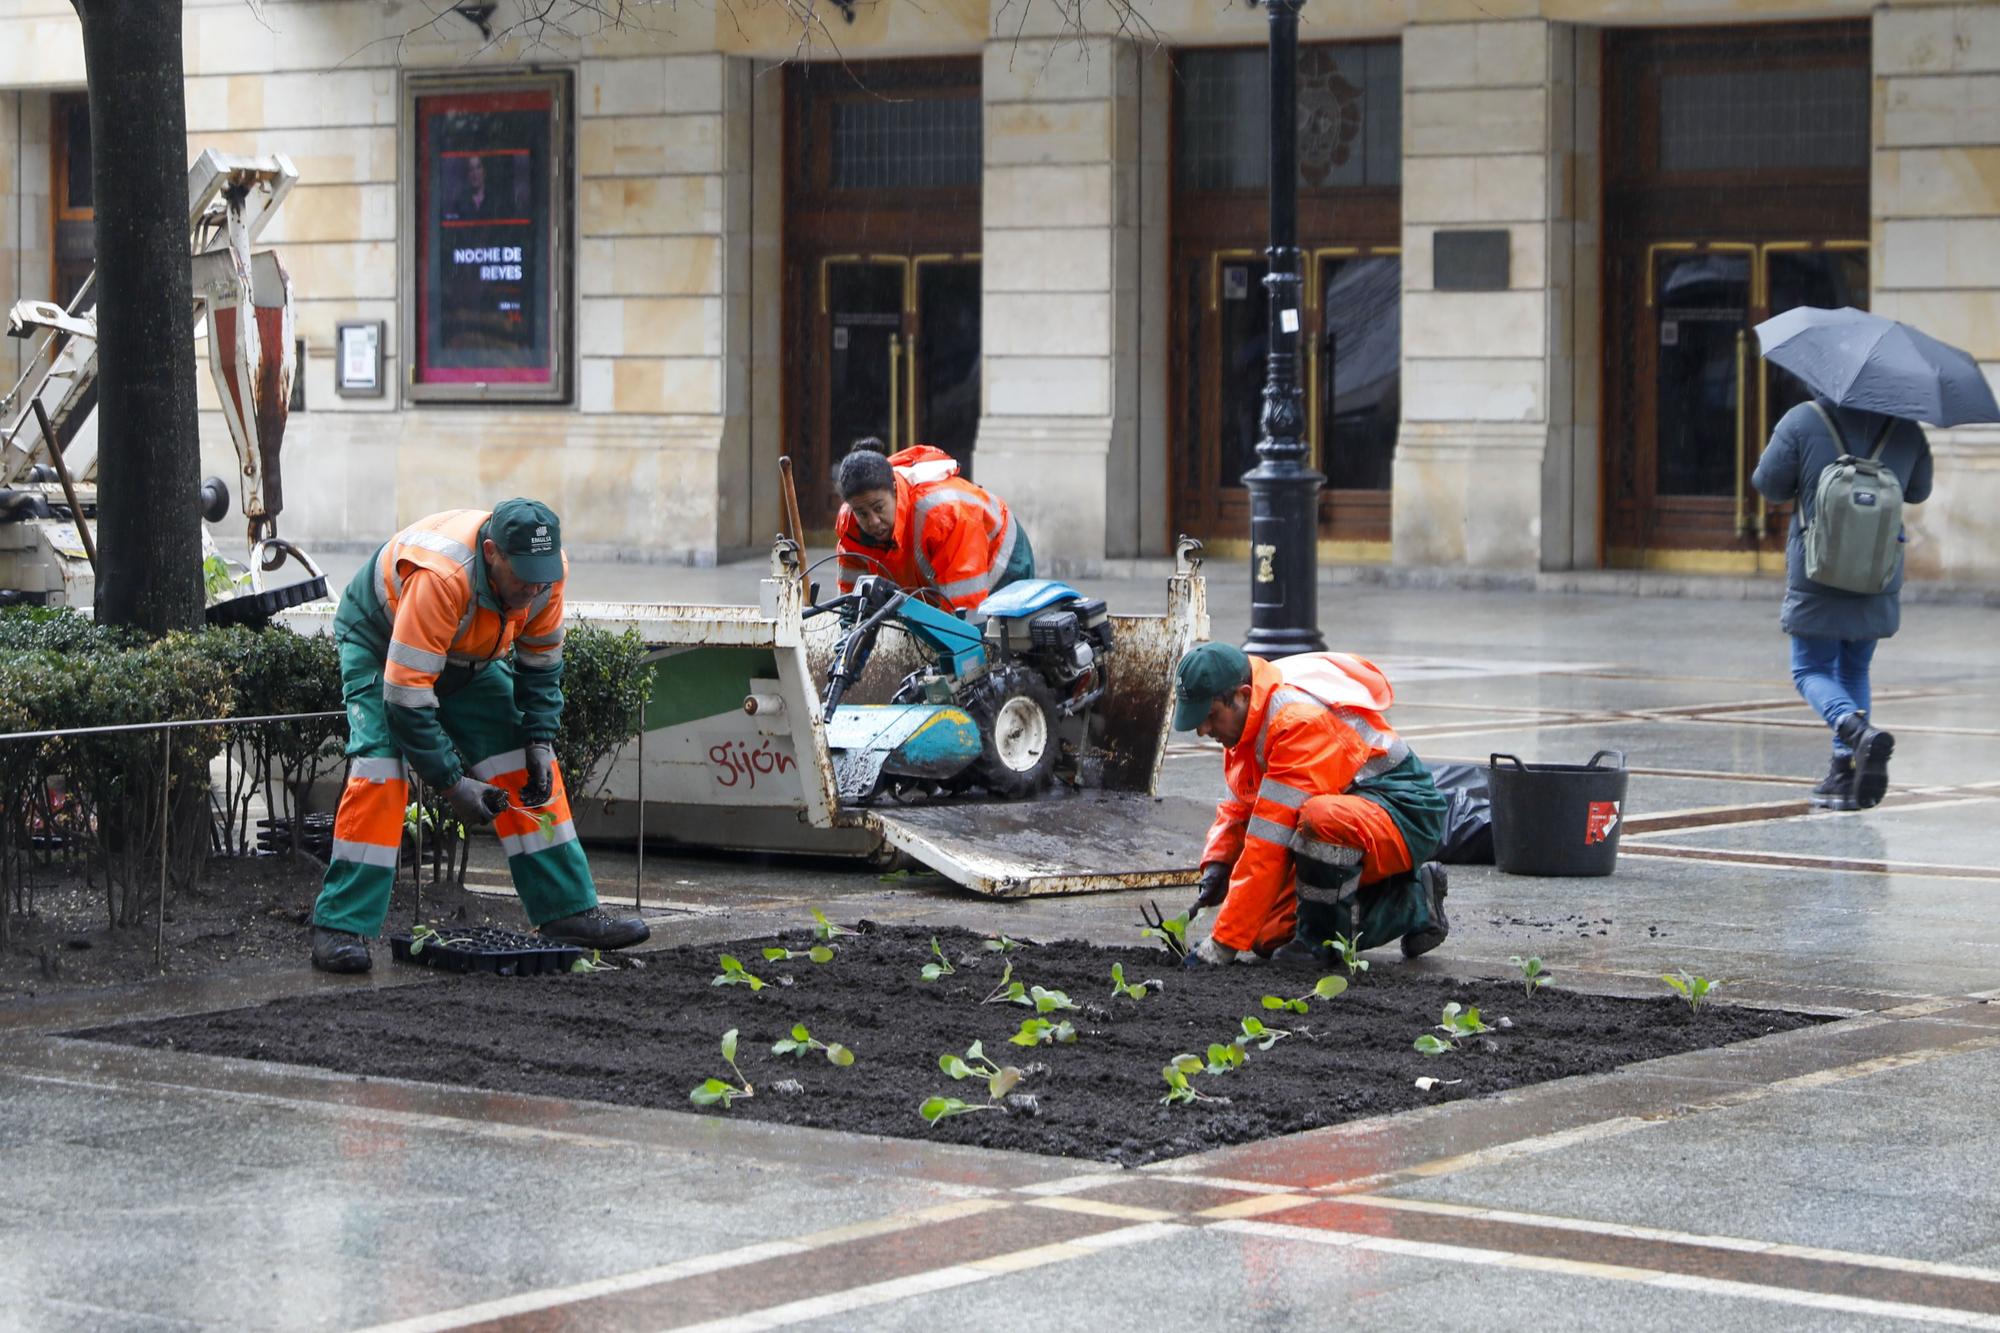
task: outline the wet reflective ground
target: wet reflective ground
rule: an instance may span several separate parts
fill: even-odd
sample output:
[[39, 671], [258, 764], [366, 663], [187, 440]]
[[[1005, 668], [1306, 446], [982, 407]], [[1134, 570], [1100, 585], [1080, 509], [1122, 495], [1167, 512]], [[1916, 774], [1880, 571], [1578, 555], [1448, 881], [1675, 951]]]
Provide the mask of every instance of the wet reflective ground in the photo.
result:
[[[1402, 700], [1392, 717], [1425, 758], [1581, 761], [1597, 748], [1623, 748], [1633, 769], [1621, 870], [1612, 880], [1538, 882], [1470, 868], [1453, 874], [1451, 941], [1419, 967], [1492, 974], [1512, 953], [1540, 953], [1564, 986], [1648, 993], [1680, 967], [1724, 980], [1721, 999], [1841, 1010], [1844, 1021], [1750, 1044], [1121, 1173], [1055, 1160], [381, 1081], [67, 1041], [50, 1034], [130, 1014], [187, 1011], [348, 984], [294, 969], [200, 986], [165, 985], [0, 1012], [0, 1326], [28, 1328], [331, 1327], [673, 1328], [941, 1328], [1029, 1321], [1055, 1329], [1192, 1320], [1212, 1327], [1319, 1330], [1348, 1318], [1381, 1328], [2000, 1328], [2000, 1170], [1990, 1106], [2000, 1049], [2000, 709], [1988, 609], [1915, 605], [1877, 658], [1877, 717], [1899, 735], [1891, 800], [1861, 815], [1808, 814], [1803, 791], [1824, 769], [1825, 734], [1791, 692], [1773, 604], [1327, 588], [1321, 602], [1329, 638], [1388, 667]], [[808, 906], [885, 921], [951, 922], [1023, 936], [1129, 939], [1145, 894], [985, 903], [923, 879], [888, 882], [842, 867], [648, 858], [642, 885], [630, 857], [596, 854], [601, 889], [667, 908], [672, 939], [718, 939], [801, 920]], [[1206, 799], [1219, 789], [1219, 756], [1193, 743], [1169, 755], [1167, 790]], [[754, 571], [672, 571], [675, 598], [716, 596]], [[1219, 636], [1238, 635], [1246, 620], [1222, 570], [1211, 591]], [[1145, 610], [1152, 583], [1091, 585], [1118, 606]], [[558, 1034], [524, 1059], [561, 1058]], [[360, 984], [424, 984], [396, 972]]]

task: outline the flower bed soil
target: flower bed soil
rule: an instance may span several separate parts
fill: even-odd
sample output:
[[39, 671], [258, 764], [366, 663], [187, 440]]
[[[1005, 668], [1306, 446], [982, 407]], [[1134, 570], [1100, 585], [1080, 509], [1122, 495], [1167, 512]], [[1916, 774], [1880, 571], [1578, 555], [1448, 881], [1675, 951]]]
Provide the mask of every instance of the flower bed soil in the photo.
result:
[[[455, 977], [420, 986], [274, 1002], [258, 1007], [78, 1033], [93, 1039], [487, 1089], [691, 1111], [689, 1092], [709, 1076], [730, 1076], [717, 1045], [725, 1029], [741, 1030], [738, 1062], [756, 1096], [700, 1113], [1136, 1164], [1744, 1040], [1822, 1021], [1810, 1015], [1713, 1006], [1694, 1014], [1677, 998], [1623, 999], [1547, 989], [1529, 1000], [1517, 982], [1452, 980], [1405, 966], [1386, 950], [1348, 992], [1302, 1016], [1264, 1011], [1263, 994], [1305, 995], [1318, 977], [1263, 966], [1184, 971], [1159, 949], [1106, 949], [1075, 941], [1026, 946], [1011, 955], [1016, 980], [1065, 992], [1080, 1005], [1075, 1045], [1023, 1049], [1007, 1040], [1034, 1011], [1015, 1004], [983, 1004], [1005, 965], [975, 934], [937, 932], [958, 972], [927, 984], [930, 932], [864, 927], [864, 934], [836, 939], [834, 962], [763, 961], [762, 946], [811, 947], [806, 933], [652, 952], [613, 973], [529, 978]], [[1296, 1032], [1229, 1074], [1191, 1079], [1198, 1090], [1229, 1102], [1163, 1106], [1161, 1067], [1170, 1057], [1231, 1039], [1245, 1015]], [[928, 1128], [916, 1108], [935, 1094], [985, 1102], [983, 1080], [955, 1082], [939, 1069], [939, 1057], [978, 1040], [998, 1063], [1033, 1067], [1006, 1109], [958, 1116]], [[1512, 1024], [1434, 1058], [1411, 1048], [1451, 1001], [1478, 1006], [1487, 1022]], [[770, 1052], [796, 1023], [857, 1053], [850, 1068]], [[1141, 1001], [1112, 998], [1111, 963], [1122, 962], [1127, 980], [1163, 979], [1166, 989]], [[768, 983], [762, 991], [710, 984], [726, 951]], [[1460, 1081], [1422, 1092], [1414, 1081], [1424, 1075]]]
[[[276, 856], [209, 860], [195, 892], [170, 894], [166, 911], [165, 973], [177, 977], [209, 977], [306, 966], [310, 912], [321, 886], [322, 870], [309, 861]], [[35, 893], [35, 913], [13, 916], [9, 940], [0, 951], [0, 1005], [83, 989], [154, 979], [162, 973], [155, 963], [155, 927], [150, 915], [138, 926], [114, 929], [107, 924], [103, 883], [89, 884], [78, 870], [45, 871]], [[426, 918], [443, 923], [527, 928], [516, 902], [478, 895], [453, 883], [430, 884], [428, 867], [421, 893]], [[389, 921], [407, 925], [412, 908], [410, 875], [406, 869], [397, 880]], [[377, 954], [386, 963], [387, 945], [378, 945]]]

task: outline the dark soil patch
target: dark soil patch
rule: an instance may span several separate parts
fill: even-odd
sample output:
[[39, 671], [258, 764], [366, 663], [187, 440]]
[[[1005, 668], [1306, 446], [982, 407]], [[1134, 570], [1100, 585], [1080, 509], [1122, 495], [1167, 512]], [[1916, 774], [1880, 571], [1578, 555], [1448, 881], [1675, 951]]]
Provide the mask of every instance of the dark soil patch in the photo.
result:
[[[276, 857], [243, 857], [208, 861], [194, 892], [169, 895], [166, 913], [165, 974], [180, 977], [206, 977], [266, 970], [278, 965], [306, 966], [309, 914], [321, 886], [322, 869], [308, 861]], [[102, 884], [86, 884], [80, 872], [59, 869], [39, 872], [33, 911], [12, 917], [8, 945], [0, 951], [0, 1003], [155, 978], [163, 974], [154, 961], [155, 926], [150, 917], [141, 926], [111, 929]], [[426, 920], [527, 929], [516, 901], [478, 896], [456, 885], [424, 883], [422, 894]], [[407, 924], [412, 908], [410, 878], [406, 871], [395, 888], [389, 921]], [[386, 944], [376, 948], [386, 962]]]
[[[1075, 1045], [1025, 1049], [1008, 1042], [1032, 1009], [980, 1002], [998, 983], [1005, 963], [967, 931], [937, 933], [958, 972], [931, 984], [920, 979], [932, 936], [916, 929], [873, 929], [837, 940], [834, 962], [762, 961], [762, 945], [811, 946], [804, 934], [653, 952], [610, 974], [512, 979], [470, 976], [388, 991], [326, 996], [78, 1034], [127, 1044], [319, 1066], [344, 1072], [681, 1110], [703, 1079], [730, 1074], [717, 1049], [725, 1029], [741, 1030], [738, 1061], [756, 1096], [711, 1114], [1118, 1162], [1133, 1165], [1786, 1031], [1821, 1021], [1808, 1015], [1712, 1006], [1696, 1016], [1676, 998], [1631, 1000], [1547, 990], [1530, 1001], [1514, 983], [1441, 979], [1382, 961], [1344, 995], [1297, 1017], [1262, 1010], [1263, 994], [1304, 995], [1318, 978], [1259, 966], [1180, 971], [1163, 952], [1066, 942], [1026, 947], [1011, 955], [1016, 980], [1065, 992], [1080, 1005]], [[1231, 1039], [1245, 1015], [1297, 1032], [1225, 1076], [1194, 1078], [1195, 1087], [1230, 1102], [1165, 1107], [1161, 1067], [1170, 1057]], [[998, 1063], [1034, 1067], [1009, 1109], [959, 1116], [927, 1128], [916, 1108], [934, 1094], [984, 1102], [983, 1081], [953, 1082], [937, 1062], [978, 1040]], [[1427, 1058], [1411, 1048], [1449, 1001], [1478, 1006], [1487, 1022], [1512, 1024], [1451, 1054]], [[850, 1046], [859, 1058], [850, 1069], [770, 1052], [801, 1021], [817, 1039]], [[761, 991], [711, 984], [719, 952], [730, 952], [769, 984]], [[1141, 1001], [1110, 998], [1113, 961], [1134, 981], [1161, 977], [1166, 989]], [[1425, 1092], [1413, 1085], [1423, 1075], [1462, 1080]]]

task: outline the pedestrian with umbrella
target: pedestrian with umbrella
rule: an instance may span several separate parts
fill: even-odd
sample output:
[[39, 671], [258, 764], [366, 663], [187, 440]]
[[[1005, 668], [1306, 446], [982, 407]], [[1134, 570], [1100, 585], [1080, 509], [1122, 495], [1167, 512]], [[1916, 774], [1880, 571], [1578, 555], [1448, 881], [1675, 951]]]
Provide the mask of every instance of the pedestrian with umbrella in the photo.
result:
[[1756, 329], [1764, 358], [1796, 375], [1815, 396], [1779, 420], [1752, 476], [1754, 486], [1771, 503], [1795, 503], [1787, 540], [1787, 590], [1779, 623], [1792, 640], [1792, 672], [1797, 689], [1833, 729], [1832, 766], [1813, 792], [1814, 803], [1832, 809], [1867, 809], [1883, 800], [1895, 738], [1871, 722], [1870, 666], [1878, 643], [1899, 629], [1904, 546], [1901, 507], [1924, 502], [1932, 488], [1933, 460], [1919, 421], [1945, 426], [2000, 420], [1992, 390], [1970, 356], [1903, 324], [1861, 310], [1799, 307], [1761, 323]]

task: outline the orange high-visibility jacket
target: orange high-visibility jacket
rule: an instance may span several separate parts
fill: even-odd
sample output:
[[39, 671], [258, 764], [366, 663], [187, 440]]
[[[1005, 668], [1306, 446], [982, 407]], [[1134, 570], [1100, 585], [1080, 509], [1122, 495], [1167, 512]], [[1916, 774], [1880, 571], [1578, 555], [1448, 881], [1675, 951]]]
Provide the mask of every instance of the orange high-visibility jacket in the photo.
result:
[[1211, 933], [1220, 944], [1239, 950], [1251, 949], [1292, 881], [1294, 856], [1289, 845], [1303, 805], [1313, 797], [1345, 793], [1357, 782], [1386, 772], [1408, 759], [1410, 751], [1381, 715], [1393, 703], [1393, 688], [1379, 668], [1359, 656], [1333, 652], [1295, 655], [1274, 662], [1252, 656], [1251, 702], [1243, 735], [1225, 754], [1225, 777], [1231, 796], [1220, 804], [1202, 855], [1202, 863], [1233, 863], [1229, 891]]
[[892, 541], [887, 547], [870, 542], [847, 505], [841, 506], [836, 525], [840, 592], [851, 592], [858, 577], [871, 573], [885, 575], [905, 589], [935, 588], [954, 609], [975, 609], [1002, 578], [1014, 553], [1019, 534], [1009, 508], [997, 497], [959, 476], [948, 453], [922, 444], [899, 452], [888, 459], [895, 470], [896, 518]]
[[489, 510], [452, 510], [418, 520], [384, 544], [348, 585], [336, 621], [337, 639], [365, 644], [383, 656], [383, 694], [392, 734], [419, 775], [434, 786], [455, 783], [462, 770], [435, 717], [441, 678], [446, 692], [489, 662], [513, 657], [524, 741], [554, 740], [562, 712], [563, 580], [545, 589], [524, 609], [505, 611], [490, 586], [480, 548]]

